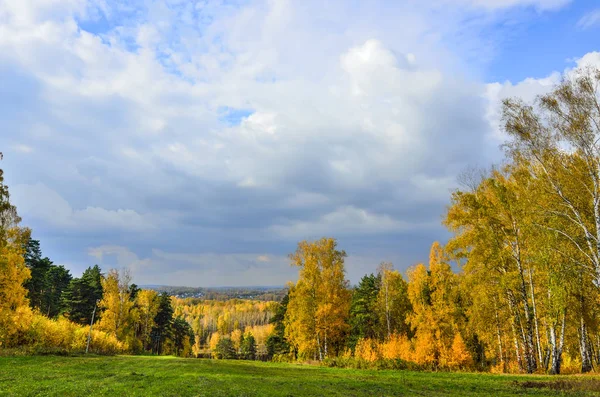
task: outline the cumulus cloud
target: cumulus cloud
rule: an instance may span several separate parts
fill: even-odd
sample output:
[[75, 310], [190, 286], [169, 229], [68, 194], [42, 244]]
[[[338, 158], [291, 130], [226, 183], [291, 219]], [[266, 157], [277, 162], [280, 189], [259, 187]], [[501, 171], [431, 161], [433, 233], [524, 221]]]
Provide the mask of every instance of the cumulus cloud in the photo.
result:
[[[325, 236], [342, 236], [352, 254], [354, 275], [378, 263], [382, 255], [401, 259], [400, 268], [427, 251], [427, 244], [446, 235], [438, 224], [456, 175], [469, 164], [481, 164], [499, 156], [490, 119], [498, 116], [490, 104], [506, 94], [538, 92], [541, 81], [488, 85], [464, 78], [494, 47], [479, 34], [506, 11], [520, 9], [555, 10], [568, 2], [560, 0], [442, 0], [431, 2], [373, 2], [368, 4], [275, 1], [219, 2], [134, 1], [125, 6], [117, 2], [32, 0], [0, 3], [0, 80], [0, 116], [3, 122], [2, 146], [15, 149], [5, 153], [5, 169], [18, 210], [43, 242], [60, 233], [48, 255], [61, 262], [88, 261], [93, 257], [104, 263], [135, 268], [136, 282], [196, 285], [282, 283], [292, 276], [285, 258], [299, 239]], [[376, 240], [377, 254], [364, 248]]]

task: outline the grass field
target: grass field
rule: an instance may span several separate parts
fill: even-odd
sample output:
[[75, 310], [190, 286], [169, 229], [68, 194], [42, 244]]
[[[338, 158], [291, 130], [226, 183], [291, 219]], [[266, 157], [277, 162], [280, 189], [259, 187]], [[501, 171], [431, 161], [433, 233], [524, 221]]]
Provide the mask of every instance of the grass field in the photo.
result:
[[560, 396], [577, 396], [598, 395], [600, 378], [588, 376], [583, 377], [571, 376], [556, 377], [457, 373], [434, 373], [399, 371], [379, 371], [340, 369], [302, 365], [236, 361], [223, 361], [196, 359], [178, 359], [170, 357], [144, 357], [128, 356], [106, 357], [88, 357], [30, 356], [26, 357], [0, 357], [0, 396], [342, 396], [346, 397], [359, 396], [511, 396], [515, 395]]

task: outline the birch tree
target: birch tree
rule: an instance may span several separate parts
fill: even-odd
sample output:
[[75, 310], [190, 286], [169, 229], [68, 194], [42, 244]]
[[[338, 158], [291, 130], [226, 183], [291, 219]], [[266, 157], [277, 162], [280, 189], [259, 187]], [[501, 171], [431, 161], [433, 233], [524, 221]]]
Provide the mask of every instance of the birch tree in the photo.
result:
[[336, 240], [331, 238], [323, 238], [314, 242], [300, 242], [295, 253], [291, 254], [292, 265], [299, 267], [299, 281], [290, 287], [289, 301], [285, 317], [286, 331], [286, 337], [291, 345], [296, 349], [301, 357], [318, 359], [322, 360], [343, 347], [344, 337], [348, 329], [348, 317], [350, 305], [350, 292], [348, 288], [348, 282], [345, 278], [344, 259], [347, 253], [338, 250]]
[[[507, 146], [513, 159], [518, 162], [526, 162], [532, 175], [545, 182], [547, 192], [555, 197], [560, 205], [547, 209], [548, 215], [565, 221], [557, 228], [545, 223], [540, 224], [554, 231], [579, 254], [568, 259], [580, 266], [580, 278], [583, 282], [590, 275], [597, 289], [600, 285], [600, 69], [587, 68], [575, 70], [565, 76], [563, 82], [547, 95], [540, 96], [534, 104], [527, 104], [517, 99], [505, 100], [503, 106], [504, 129], [512, 137]], [[591, 371], [592, 365], [588, 343], [588, 327], [582, 310], [579, 330], [582, 367], [583, 372]], [[588, 303], [582, 293], [580, 305], [584, 308]]]

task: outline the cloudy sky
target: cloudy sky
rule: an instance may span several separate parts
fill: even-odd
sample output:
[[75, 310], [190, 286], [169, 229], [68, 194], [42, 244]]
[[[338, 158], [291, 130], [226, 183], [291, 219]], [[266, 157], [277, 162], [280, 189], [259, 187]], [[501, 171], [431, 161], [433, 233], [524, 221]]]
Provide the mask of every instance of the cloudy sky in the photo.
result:
[[199, 286], [234, 285], [280, 285], [296, 277], [286, 258], [299, 240], [333, 236], [348, 254], [347, 271], [352, 283], [386, 259], [402, 270], [427, 258], [431, 242], [449, 237], [440, 223], [458, 174], [468, 166], [486, 166], [501, 161], [498, 102], [503, 97], [516, 95], [529, 99], [549, 89], [566, 71], [583, 64], [599, 64], [600, 9], [597, 1], [561, 0], [297, 1], [167, 0], [0, 0], [0, 149], [4, 154], [3, 167], [14, 204], [48, 257], [79, 275], [88, 265], [131, 268], [136, 283]]

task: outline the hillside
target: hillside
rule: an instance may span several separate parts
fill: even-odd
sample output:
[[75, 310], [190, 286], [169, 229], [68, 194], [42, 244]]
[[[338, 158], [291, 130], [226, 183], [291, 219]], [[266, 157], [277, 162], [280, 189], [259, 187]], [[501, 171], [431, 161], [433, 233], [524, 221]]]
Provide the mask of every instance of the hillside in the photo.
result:
[[391, 396], [416, 395], [439, 396], [524, 396], [583, 396], [592, 395], [600, 388], [600, 379], [589, 376], [557, 380], [546, 376], [473, 374], [468, 373], [348, 370], [304, 365], [220, 360], [178, 359], [171, 357], [39, 357], [0, 357], [0, 396], [21, 395], [65, 396], [113, 396], [117, 395], [140, 396], [370, 396]]

